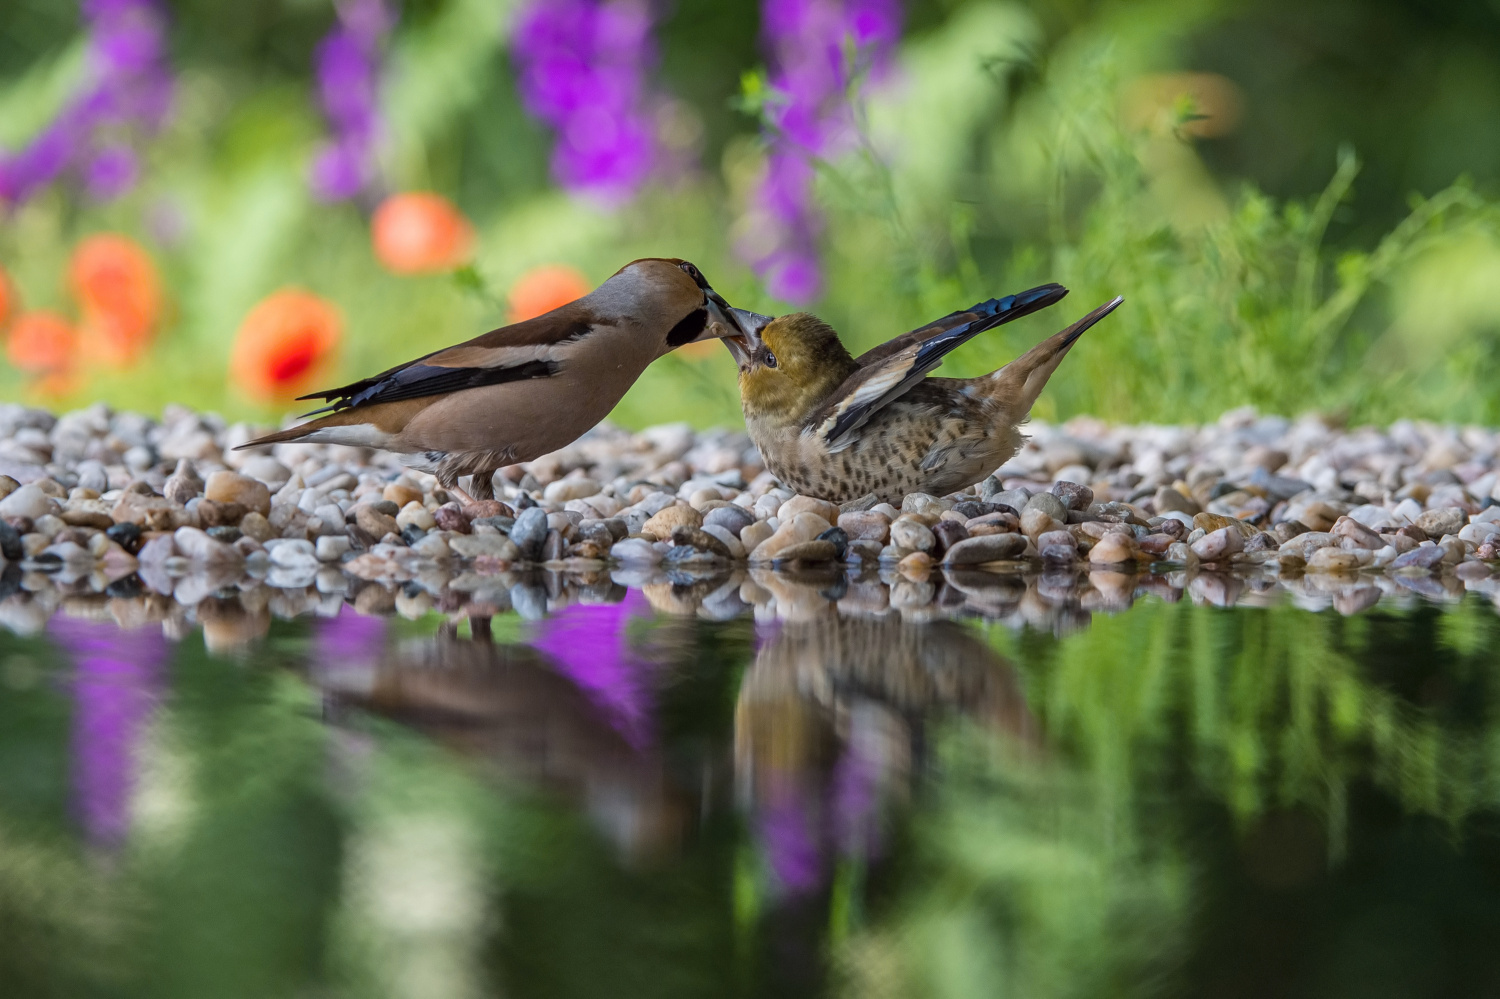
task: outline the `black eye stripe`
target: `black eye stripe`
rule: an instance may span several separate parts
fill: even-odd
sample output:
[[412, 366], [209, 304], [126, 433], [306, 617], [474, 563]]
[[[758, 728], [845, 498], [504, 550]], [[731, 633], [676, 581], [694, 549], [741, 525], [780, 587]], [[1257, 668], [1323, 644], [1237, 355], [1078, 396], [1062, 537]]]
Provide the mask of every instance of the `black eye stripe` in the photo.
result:
[[708, 316], [707, 310], [702, 307], [690, 313], [677, 323], [668, 334], [667, 340], [668, 346], [674, 348], [692, 341], [703, 332], [706, 327]]

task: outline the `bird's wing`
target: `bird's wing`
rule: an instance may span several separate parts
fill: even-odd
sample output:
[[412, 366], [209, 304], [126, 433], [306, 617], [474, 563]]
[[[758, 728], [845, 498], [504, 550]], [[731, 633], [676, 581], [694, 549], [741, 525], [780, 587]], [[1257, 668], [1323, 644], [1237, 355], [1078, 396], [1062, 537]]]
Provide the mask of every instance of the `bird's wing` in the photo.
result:
[[1067, 289], [1058, 284], [1050, 283], [997, 299], [993, 298], [964, 310], [956, 311], [930, 323], [894, 338], [869, 350], [855, 360], [859, 366], [871, 365], [891, 357], [912, 346], [978, 320], [997, 319], [999, 324], [1027, 315], [1054, 304], [1068, 294]]
[[945, 355], [982, 332], [1054, 304], [1068, 293], [1061, 285], [1047, 284], [1016, 294], [980, 303], [968, 310], [952, 314], [882, 345], [857, 358], [858, 369], [838, 388], [809, 422], [832, 450], [838, 450], [852, 442], [856, 431], [881, 409], [903, 395], [941, 364]]
[[327, 400], [330, 404], [305, 416], [447, 393], [500, 383], [553, 376], [560, 370], [570, 348], [608, 324], [587, 314], [565, 314], [561, 311], [494, 330], [466, 342], [424, 356], [362, 380], [338, 388], [316, 392], [301, 398]]

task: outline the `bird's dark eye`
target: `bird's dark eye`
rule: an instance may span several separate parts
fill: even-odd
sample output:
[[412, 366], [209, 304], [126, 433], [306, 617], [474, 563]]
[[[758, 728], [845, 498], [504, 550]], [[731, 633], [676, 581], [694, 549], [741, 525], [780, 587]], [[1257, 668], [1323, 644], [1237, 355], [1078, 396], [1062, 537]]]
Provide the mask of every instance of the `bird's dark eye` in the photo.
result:
[[763, 362], [766, 367], [774, 369], [778, 367], [777, 359], [774, 354], [768, 348], [765, 352]]
[[682, 270], [692, 278], [696, 282], [702, 283], [702, 276], [696, 266], [689, 262], [683, 262], [680, 266]]

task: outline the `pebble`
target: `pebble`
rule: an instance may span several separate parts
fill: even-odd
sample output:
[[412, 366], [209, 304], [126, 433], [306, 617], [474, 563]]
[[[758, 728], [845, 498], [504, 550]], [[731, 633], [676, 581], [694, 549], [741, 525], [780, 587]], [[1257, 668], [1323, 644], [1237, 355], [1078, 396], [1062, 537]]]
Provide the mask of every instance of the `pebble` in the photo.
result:
[[335, 562], [341, 559], [344, 555], [352, 550], [352, 543], [346, 535], [326, 535], [318, 538], [315, 545], [315, 556], [321, 562]]
[[628, 538], [616, 543], [609, 551], [611, 558], [626, 564], [644, 564], [653, 565], [661, 561], [662, 553], [652, 543], [640, 538]]
[[829, 562], [834, 560], [837, 554], [837, 548], [831, 541], [815, 539], [786, 546], [778, 551], [774, 558], [779, 561]]
[[830, 524], [837, 523], [839, 516], [839, 509], [837, 505], [824, 500], [802, 495], [796, 495], [787, 500], [778, 509], [775, 516], [784, 521], [801, 513], [811, 513], [817, 515]]
[[1236, 528], [1225, 526], [1212, 531], [1190, 545], [1192, 552], [1201, 562], [1218, 562], [1243, 550], [1244, 538]]
[[883, 545], [889, 538], [890, 527], [892, 520], [886, 514], [874, 510], [842, 513], [837, 520], [837, 524], [851, 540], [872, 541]]
[[964, 539], [949, 547], [944, 555], [943, 562], [949, 565], [975, 565], [1018, 558], [1025, 550], [1026, 540], [1018, 534], [993, 534]]
[[437, 525], [437, 521], [433, 514], [426, 509], [419, 500], [412, 500], [405, 504], [395, 518], [397, 526], [403, 530], [409, 527], [414, 527], [419, 530], [426, 531], [434, 529]]
[[34, 519], [61, 510], [60, 504], [35, 484], [26, 484], [18, 487], [0, 500], [0, 517], [30, 518]]
[[1338, 572], [1357, 571], [1363, 563], [1356, 553], [1326, 546], [1312, 553], [1312, 557], [1306, 560], [1306, 568], [1308, 572]]
[[1051, 493], [1061, 500], [1066, 509], [1072, 511], [1085, 511], [1094, 501], [1094, 492], [1086, 485], [1069, 481], [1056, 481], [1051, 488]]
[[561, 479], [548, 484], [544, 490], [543, 497], [547, 502], [561, 503], [593, 496], [600, 491], [600, 483], [589, 478]]
[[318, 567], [319, 561], [314, 543], [303, 539], [283, 539], [269, 549], [271, 564], [288, 569], [308, 569]]
[[738, 539], [745, 528], [756, 522], [754, 514], [742, 507], [731, 505], [726, 505], [713, 510], [704, 516], [702, 522], [703, 528], [718, 527]]
[[[522, 558], [525, 550], [511, 537], [498, 534], [480, 533], [481, 534], [455, 535], [448, 539], [446, 543], [453, 553], [465, 558], [487, 557], [502, 561], [515, 561]], [[528, 560], [535, 561], [538, 557], [534, 555]], [[537, 555], [541, 555], [539, 543]]]
[[775, 531], [767, 521], [762, 520], [751, 524], [743, 528], [739, 535], [741, 542], [747, 551], [753, 553], [760, 544], [772, 537]]
[[889, 543], [907, 551], [930, 551], [936, 546], [936, 538], [931, 529], [915, 518], [903, 514], [889, 525]]
[[671, 536], [673, 530], [681, 526], [697, 528], [702, 525], [703, 515], [687, 504], [674, 504], [663, 508], [649, 518], [642, 527], [642, 531], [663, 540]]
[[401, 528], [394, 517], [377, 509], [374, 504], [364, 504], [355, 508], [355, 523], [362, 530], [375, 539], [380, 539], [389, 534], [399, 534]]
[[1468, 520], [1462, 509], [1455, 507], [1448, 507], [1440, 509], [1430, 509], [1415, 517], [1415, 525], [1431, 537], [1436, 538], [1449, 534], [1456, 534]]
[[1381, 549], [1386, 543], [1377, 532], [1350, 516], [1344, 516], [1334, 523], [1330, 533], [1345, 539], [1340, 543], [1371, 550]]
[[1134, 541], [1123, 534], [1111, 533], [1100, 539], [1088, 552], [1088, 562], [1095, 564], [1114, 564], [1131, 562], [1135, 560], [1138, 549]]
[[953, 501], [923, 493], [912, 493], [903, 498], [900, 513], [906, 513], [938, 515], [953, 507]]
[[1448, 553], [1442, 548], [1434, 544], [1418, 546], [1404, 553], [1391, 562], [1389, 568], [1394, 571], [1410, 568], [1428, 570], [1436, 567], [1443, 561]]
[[673, 529], [670, 539], [672, 545], [692, 547], [728, 559], [732, 557], [731, 551], [724, 541], [699, 528], [682, 525]]
[[548, 532], [546, 511], [540, 507], [531, 507], [518, 514], [509, 536], [511, 541], [516, 545], [520, 557], [527, 561], [537, 561], [540, 557]]
[[[1065, 529], [1065, 524], [1041, 508], [1028, 506], [1021, 514], [1020, 521], [1020, 531], [1033, 541], [1042, 534]], [[1055, 496], [1052, 502], [1057, 503]]]
[[774, 533], [751, 550], [749, 557], [751, 562], [766, 562], [781, 558], [783, 550], [803, 543], [812, 541], [831, 526], [825, 519], [814, 513], [804, 512], [781, 524]]
[[1049, 492], [1039, 492], [1028, 500], [1022, 510], [1023, 522], [1026, 514], [1036, 511], [1044, 514], [1057, 521], [1066, 522], [1068, 508], [1059, 497]]
[[203, 487], [203, 494], [206, 499], [221, 503], [236, 503], [247, 510], [269, 515], [271, 507], [271, 496], [267, 485], [257, 479], [226, 470], [220, 470], [209, 475]]
[[[439, 506], [431, 512], [430, 517], [437, 528], [442, 530], [459, 533], [470, 533], [470, 520], [459, 503], [451, 502]], [[426, 527], [419, 527], [424, 530], [430, 529]], [[399, 512], [397, 521], [399, 525]]]
[[705, 524], [701, 530], [723, 543], [728, 552], [728, 557], [735, 560], [741, 560], [745, 558], [747, 553], [744, 545], [738, 536], [720, 524], [716, 523], [709, 523], [705, 518]]

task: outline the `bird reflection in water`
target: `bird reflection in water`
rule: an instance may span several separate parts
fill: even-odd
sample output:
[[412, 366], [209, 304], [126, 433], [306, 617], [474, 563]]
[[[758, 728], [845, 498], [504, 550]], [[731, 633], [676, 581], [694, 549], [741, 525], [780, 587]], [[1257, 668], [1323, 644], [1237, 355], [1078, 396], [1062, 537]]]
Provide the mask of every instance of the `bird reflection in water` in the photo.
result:
[[778, 603], [803, 609], [796, 619], [758, 622], [756, 655], [740, 686], [735, 715], [734, 767], [740, 804], [754, 815], [765, 861], [779, 888], [790, 895], [811, 891], [826, 882], [833, 858], [873, 859], [880, 856], [890, 815], [907, 801], [913, 779], [921, 773], [932, 724], [959, 715], [1032, 743], [1036, 730], [1011, 667], [963, 624], [949, 620], [915, 623], [893, 614], [862, 616], [839, 613], [838, 606], [854, 606], [846, 590], [837, 605], [832, 591], [817, 599], [817, 580], [801, 583], [768, 575], [756, 582], [771, 587]]
[[922, 765], [932, 722], [961, 715], [1031, 743], [1035, 728], [1010, 666], [961, 622], [913, 623], [897, 615], [841, 616], [837, 597], [822, 582], [775, 579], [780, 605], [799, 609], [792, 619], [757, 622], [753, 658], [734, 695], [733, 731], [713, 744], [677, 745], [658, 717], [672, 687], [703, 666], [704, 625], [669, 588], [615, 589], [613, 602], [575, 603], [532, 625], [526, 642], [492, 641], [487, 619], [472, 619], [469, 637], [448, 626], [431, 638], [387, 643], [376, 662], [361, 670], [323, 668], [317, 678], [337, 703], [361, 708], [414, 727], [505, 780], [540, 786], [578, 804], [628, 857], [645, 857], [682, 846], [693, 822], [732, 804], [744, 810], [776, 895], [810, 894], [826, 884], [838, 857], [879, 858], [892, 810], [901, 808]]

